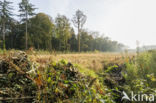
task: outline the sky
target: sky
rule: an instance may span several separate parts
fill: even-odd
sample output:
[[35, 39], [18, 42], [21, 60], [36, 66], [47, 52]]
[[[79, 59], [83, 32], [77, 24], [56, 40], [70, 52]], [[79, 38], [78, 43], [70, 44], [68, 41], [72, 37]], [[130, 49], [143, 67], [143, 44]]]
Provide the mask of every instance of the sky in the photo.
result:
[[[141, 46], [148, 45], [156, 45], [156, 0], [30, 0], [31, 3], [35, 5], [38, 9], [36, 11], [37, 13], [42, 12], [46, 13], [54, 18], [59, 14], [65, 15], [71, 20], [76, 10], [79, 9], [84, 12], [84, 13], [87, 17], [87, 21], [84, 27], [85, 28], [91, 31], [98, 31], [105, 36], [109, 37], [113, 40], [115, 40], [128, 46], [131, 48], [136, 48], [136, 41], [139, 41], [139, 45]], [[14, 2], [14, 11], [16, 14], [18, 10], [18, 6], [17, 4], [22, 0], [9, 0], [13, 2]]]

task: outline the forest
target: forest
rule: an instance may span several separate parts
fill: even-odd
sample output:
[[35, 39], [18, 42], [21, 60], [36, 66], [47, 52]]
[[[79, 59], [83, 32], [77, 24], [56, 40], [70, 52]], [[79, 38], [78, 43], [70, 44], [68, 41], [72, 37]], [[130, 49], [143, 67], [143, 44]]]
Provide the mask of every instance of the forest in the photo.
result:
[[[37, 7], [28, 0], [19, 0], [20, 2], [16, 5], [10, 0], [0, 0], [0, 103], [156, 103], [156, 50], [154, 50], [155, 46], [148, 46], [140, 47], [138, 40], [136, 49], [128, 50], [127, 46], [117, 41], [113, 40], [101, 33], [87, 29], [85, 26], [87, 22], [87, 15], [79, 9], [73, 14], [72, 18], [68, 18], [68, 16], [59, 14], [55, 17], [54, 17], [42, 12], [36, 12], [39, 7]], [[14, 11], [15, 7], [18, 8], [18, 12]], [[117, 35], [118, 37], [122, 38], [121, 36]], [[96, 18], [95, 21], [99, 21]], [[128, 37], [128, 34], [124, 35]]]
[[123, 44], [119, 43], [116, 41], [111, 40], [109, 37], [105, 37], [105, 36], [96, 31], [91, 31], [87, 29], [83, 28], [87, 20], [87, 17], [82, 11], [78, 10], [73, 14], [73, 18], [69, 19], [67, 16], [59, 14], [54, 18], [44, 13], [38, 13], [34, 11], [39, 8], [34, 6], [36, 5], [30, 3], [28, 0], [23, 0], [17, 5], [19, 8], [18, 14], [16, 14], [12, 11], [14, 10], [12, 2], [5, 0], [4, 1], [0, 1], [0, 45], [1, 49], [19, 49], [23, 50], [31, 48], [33, 48], [37, 50], [60, 51], [71, 51], [75, 52], [86, 51], [96, 51], [94, 50], [101, 51], [121, 51], [124, 46]]

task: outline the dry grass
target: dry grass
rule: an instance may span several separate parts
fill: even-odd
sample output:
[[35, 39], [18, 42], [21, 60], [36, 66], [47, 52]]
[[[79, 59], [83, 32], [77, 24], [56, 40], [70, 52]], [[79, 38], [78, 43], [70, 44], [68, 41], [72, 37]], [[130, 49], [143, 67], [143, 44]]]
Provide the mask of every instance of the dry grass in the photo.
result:
[[86, 68], [92, 69], [94, 70], [98, 70], [103, 68], [103, 65], [107, 63], [107, 62], [111, 62], [114, 63], [114, 61], [122, 62], [124, 61], [124, 57], [127, 56], [131, 57], [133, 54], [124, 55], [120, 53], [76, 53], [74, 54], [56, 54], [58, 55], [50, 54], [43, 54], [29, 55], [30, 59], [39, 63], [42, 64], [42, 65], [47, 63], [51, 61], [58, 61], [62, 59], [64, 59], [68, 61], [73, 63], [78, 64]]

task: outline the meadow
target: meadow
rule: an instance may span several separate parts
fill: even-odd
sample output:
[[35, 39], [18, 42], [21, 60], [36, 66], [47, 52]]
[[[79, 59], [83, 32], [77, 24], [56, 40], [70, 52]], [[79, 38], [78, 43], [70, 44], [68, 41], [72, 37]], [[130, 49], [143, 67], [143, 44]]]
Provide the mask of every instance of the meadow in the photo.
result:
[[121, 63], [124, 62], [125, 57], [131, 57], [135, 55], [135, 53], [128, 54], [122, 53], [104, 53], [100, 52], [98, 53], [94, 52], [88, 53], [68, 53], [64, 54], [60, 53], [56, 54], [58, 53], [41, 53], [35, 52], [37, 53], [31, 54], [31, 52], [29, 56], [31, 60], [37, 62], [41, 64], [44, 64], [52, 60], [54, 61], [58, 61], [64, 59], [68, 61], [69, 62], [76, 64], [78, 64], [86, 68], [91, 69], [96, 71], [97, 70], [103, 69], [103, 65], [110, 62], [114, 63], [115, 62]]
[[[34, 51], [11, 51], [6, 51], [6, 54], [1, 53], [0, 68], [0, 84], [1, 88], [0, 95], [0, 101], [6, 101], [12, 103], [22, 102], [23, 103], [32, 102], [55, 103], [125, 103], [129, 102], [136, 103], [139, 101], [137, 100], [121, 100], [123, 95], [124, 90], [129, 96], [133, 90], [135, 93], [148, 94], [153, 94], [155, 97], [156, 91], [156, 76], [155, 68], [156, 58], [156, 51], [149, 51], [138, 53], [104, 53], [100, 52], [80, 53], [61, 53]], [[145, 103], [150, 101], [154, 102], [152, 97], [148, 96], [147, 98], [142, 98], [142, 102]], [[6, 95], [5, 93], [9, 87], [10, 92]], [[28, 86], [24, 86], [26, 82]], [[11, 92], [13, 89], [14, 93]], [[5, 85], [7, 81], [7, 86]], [[26, 92], [29, 91], [29, 93]]]

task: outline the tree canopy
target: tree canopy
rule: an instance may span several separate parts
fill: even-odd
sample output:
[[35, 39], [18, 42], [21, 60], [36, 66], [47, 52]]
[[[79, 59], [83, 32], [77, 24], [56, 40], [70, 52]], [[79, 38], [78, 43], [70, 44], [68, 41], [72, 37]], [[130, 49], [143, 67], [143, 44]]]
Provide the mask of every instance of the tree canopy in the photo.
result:
[[[124, 45], [117, 42], [118, 41], [113, 41], [108, 37], [103, 36], [98, 32], [91, 31], [84, 28], [83, 27], [86, 21], [87, 16], [81, 11], [77, 10], [72, 19], [69, 19], [67, 16], [58, 14], [54, 19], [50, 16], [44, 13], [37, 13], [35, 16], [34, 9], [35, 11], [34, 5], [29, 2], [29, 0], [22, 0], [19, 4], [19, 14], [22, 19], [20, 20], [16, 20], [15, 18], [9, 19], [12, 13], [10, 9], [12, 7], [8, 5], [12, 4], [9, 1], [8, 3], [6, 17], [7, 20], [11, 20], [9, 22], [5, 22], [5, 33], [7, 33], [6, 38], [6, 49], [20, 49], [31, 48], [31, 47], [37, 50], [43, 50], [68, 51], [72, 51], [76, 52], [83, 51], [96, 51], [94, 50], [103, 51], [120, 51]], [[3, 40], [4, 29], [4, 19], [4, 13], [0, 12], [0, 44], [4, 39]], [[0, 2], [0, 9], [2, 12], [2, 2]], [[74, 27], [78, 28], [77, 29], [77, 34], [75, 31]], [[28, 41], [29, 42], [25, 42], [23, 41]], [[13, 14], [16, 15], [18, 14]]]

